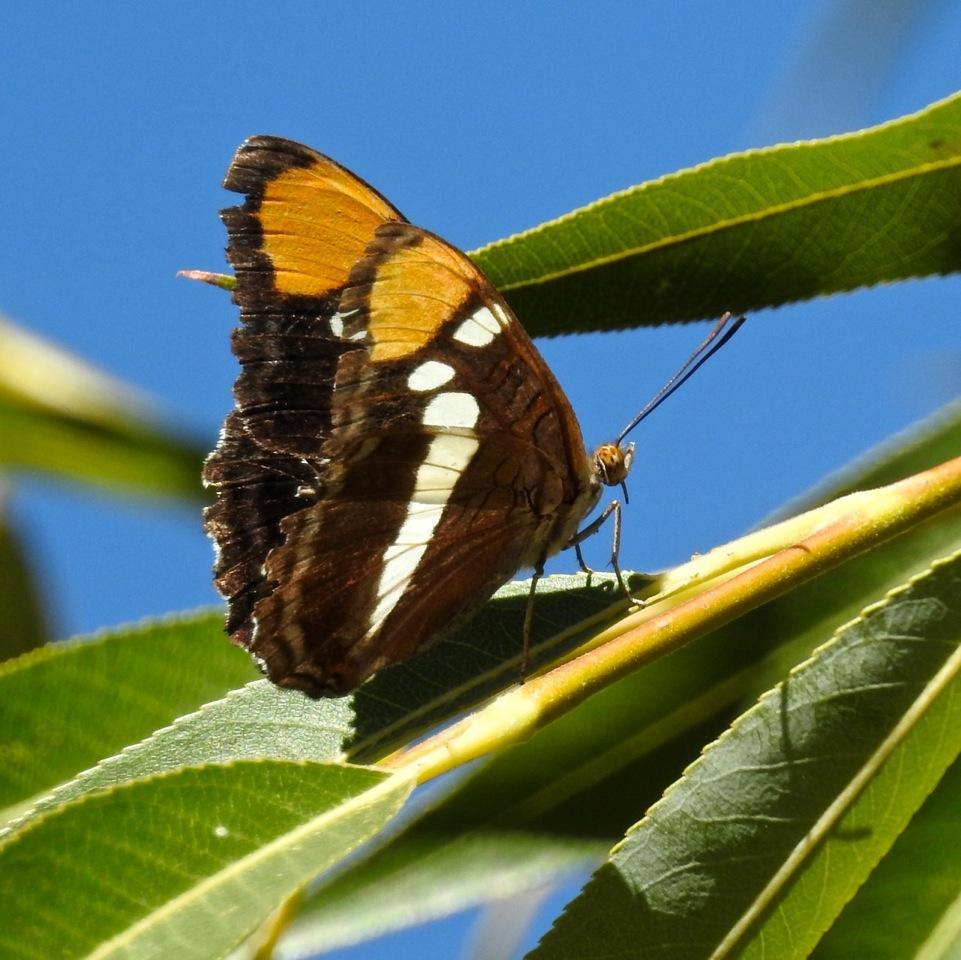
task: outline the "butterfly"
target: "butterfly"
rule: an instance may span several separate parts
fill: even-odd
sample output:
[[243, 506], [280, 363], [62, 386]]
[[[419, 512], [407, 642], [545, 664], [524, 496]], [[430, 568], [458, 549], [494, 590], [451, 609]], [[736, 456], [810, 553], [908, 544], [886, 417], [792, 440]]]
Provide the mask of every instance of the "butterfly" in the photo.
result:
[[[216, 491], [216, 502], [205, 511], [205, 527], [216, 547], [215, 583], [228, 604], [227, 633], [251, 653], [272, 682], [317, 697], [344, 695], [376, 672], [432, 645], [476, 612], [495, 591], [521, 568], [533, 568], [535, 585], [547, 558], [559, 551], [577, 545], [619, 507], [617, 500], [582, 531], [579, 526], [598, 504], [604, 487], [622, 485], [633, 463], [633, 446], [620, 439], [588, 452], [567, 397], [507, 303], [471, 260], [435, 234], [412, 224], [377, 191], [333, 160], [303, 145], [273, 136], [254, 136], [240, 145], [223, 185], [245, 196], [243, 204], [222, 211], [241, 322], [231, 342], [242, 369], [234, 387], [235, 405], [204, 468], [204, 482]], [[662, 392], [665, 396], [693, 361], [703, 362], [706, 342]]]

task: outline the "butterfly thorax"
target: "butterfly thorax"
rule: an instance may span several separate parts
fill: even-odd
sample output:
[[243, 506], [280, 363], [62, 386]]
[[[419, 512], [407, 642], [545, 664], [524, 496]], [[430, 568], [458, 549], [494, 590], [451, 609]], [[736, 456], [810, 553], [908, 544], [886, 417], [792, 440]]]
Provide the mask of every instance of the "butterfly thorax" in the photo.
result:
[[[528, 552], [523, 561], [525, 566], [535, 566], [546, 556], [550, 556], [568, 547], [587, 516], [591, 514], [598, 504], [605, 486], [623, 485], [632, 466], [634, 451], [634, 443], [623, 446], [615, 442], [600, 445], [589, 458], [585, 455], [584, 468], [579, 471], [574, 493], [563, 503], [555, 503], [550, 511], [540, 509], [545, 519], [545, 534], [531, 539]], [[542, 484], [542, 492], [550, 488], [550, 484]]]

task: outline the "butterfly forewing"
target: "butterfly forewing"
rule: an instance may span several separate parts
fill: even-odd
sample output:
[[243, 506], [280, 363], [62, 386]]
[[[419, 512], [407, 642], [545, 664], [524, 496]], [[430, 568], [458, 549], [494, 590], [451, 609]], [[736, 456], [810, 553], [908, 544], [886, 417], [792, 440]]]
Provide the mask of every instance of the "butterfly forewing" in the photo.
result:
[[[254, 150], [241, 149], [226, 183], [249, 194], [245, 206], [225, 212], [242, 322], [233, 346], [244, 367], [236, 388], [237, 404], [205, 474], [218, 489], [219, 502], [208, 511], [207, 526], [221, 548], [217, 581], [230, 603], [229, 625], [234, 639], [253, 651], [274, 681], [317, 696], [343, 693], [377, 670], [430, 644], [471, 613], [522, 565], [535, 565], [564, 544], [593, 500], [589, 463], [574, 416], [553, 376], [499, 295], [465, 256], [437, 237], [405, 222], [377, 193], [320, 155], [284, 141], [256, 137]], [[277, 153], [297, 161], [286, 168]]]

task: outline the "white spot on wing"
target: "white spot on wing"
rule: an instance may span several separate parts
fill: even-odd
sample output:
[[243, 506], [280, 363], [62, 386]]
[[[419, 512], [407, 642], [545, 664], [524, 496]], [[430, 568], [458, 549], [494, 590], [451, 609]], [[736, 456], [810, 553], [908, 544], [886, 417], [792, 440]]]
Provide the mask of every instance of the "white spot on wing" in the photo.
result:
[[[417, 513], [417, 508], [437, 504], [444, 506], [465, 465], [469, 462], [477, 448], [479, 442], [471, 437], [449, 434], [441, 434], [433, 439], [424, 462], [419, 467], [415, 482], [415, 489], [408, 513], [408, 521], [412, 521]], [[408, 533], [405, 526], [396, 542], [409, 542], [401, 538]], [[424, 538], [412, 542], [425, 542], [431, 534], [429, 530]]]
[[452, 391], [440, 393], [431, 399], [424, 411], [422, 421], [425, 426], [445, 428], [473, 428], [476, 424], [480, 411], [476, 399], [469, 393]]
[[482, 306], [460, 324], [453, 334], [453, 339], [468, 346], [481, 347], [489, 345], [501, 331], [503, 325], [487, 306]]
[[[358, 312], [356, 309], [345, 312], [337, 311], [330, 317], [329, 324], [332, 334], [341, 339], [344, 335], [344, 322], [354, 316]], [[356, 333], [351, 339], [357, 339]]]
[[502, 327], [508, 327], [511, 321], [510, 318], [504, 308], [498, 302], [491, 302], [491, 309], [500, 323]]
[[[439, 501], [422, 501], [415, 499], [409, 506], [408, 513], [395, 541], [385, 553], [385, 557], [399, 555], [405, 547], [426, 545], [439, 521], [453, 484], [449, 482], [444, 498]], [[476, 441], [468, 441], [476, 445]], [[418, 481], [422, 478], [418, 475]]]
[[[471, 437], [442, 434], [432, 440], [423, 463], [419, 466], [415, 481], [415, 489], [404, 521], [395, 540], [384, 553], [384, 564], [377, 590], [377, 599], [364, 639], [370, 639], [400, 600], [407, 586], [427, 548], [457, 481], [478, 449], [479, 441]], [[441, 394], [437, 399], [444, 396], [470, 396], [466, 394]], [[476, 412], [470, 425], [476, 422]]]
[[419, 365], [409, 376], [407, 384], [410, 389], [420, 392], [433, 390], [449, 382], [455, 374], [454, 369], [447, 364], [433, 360], [429, 360]]

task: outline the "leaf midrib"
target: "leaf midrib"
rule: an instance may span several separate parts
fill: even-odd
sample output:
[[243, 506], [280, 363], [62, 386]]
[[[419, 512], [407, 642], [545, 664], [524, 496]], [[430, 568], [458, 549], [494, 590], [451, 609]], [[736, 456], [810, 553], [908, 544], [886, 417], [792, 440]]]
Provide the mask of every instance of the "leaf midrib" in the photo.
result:
[[871, 784], [883, 765], [903, 743], [929, 709], [939, 702], [940, 697], [961, 672], [961, 647], [959, 645], [938, 671], [921, 690], [909, 709], [905, 711], [901, 719], [850, 779], [847, 785], [827, 808], [791, 852], [782, 866], [748, 906], [710, 956], [709, 960], [721, 960], [732, 955], [755, 922], [795, 877], [802, 864], [819, 849], [821, 844]]
[[[501, 292], [537, 286], [660, 250], [679, 246], [706, 236], [732, 230], [750, 223], [756, 223], [807, 207], [812, 207], [842, 197], [850, 196], [909, 179], [930, 175], [961, 166], [961, 155], [944, 160], [924, 163], [908, 169], [831, 189], [809, 194], [802, 198], [778, 204], [737, 217], [717, 220], [709, 225], [666, 237], [584, 262], [572, 267], [547, 273], [535, 278], [500, 284], [498, 288]], [[533, 229], [474, 252], [481, 253], [496, 246], [506, 245], [517, 239], [537, 234], [554, 225], [578, 217], [591, 208], [582, 208], [555, 220], [546, 222]], [[667, 178], [624, 191], [622, 195], [647, 190], [683, 175], [675, 174]], [[603, 204], [616, 199], [618, 194], [598, 202]]]

